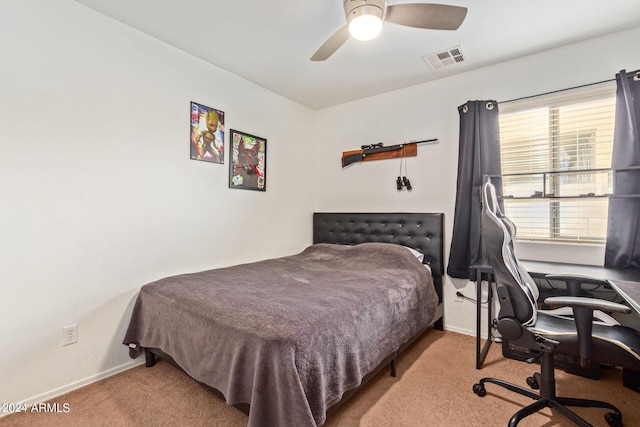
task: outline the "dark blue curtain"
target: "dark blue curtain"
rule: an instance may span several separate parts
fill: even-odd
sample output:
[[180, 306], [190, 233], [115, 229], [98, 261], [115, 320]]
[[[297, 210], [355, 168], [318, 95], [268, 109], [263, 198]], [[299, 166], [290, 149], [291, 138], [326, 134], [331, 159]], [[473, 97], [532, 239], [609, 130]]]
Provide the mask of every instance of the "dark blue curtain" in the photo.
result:
[[[480, 261], [482, 256], [481, 217], [481, 188], [484, 175], [501, 175], [498, 104], [494, 101], [470, 101], [459, 107], [460, 124], [458, 168], [456, 199], [452, 239], [447, 270], [449, 276], [457, 278], [470, 278], [470, 266]], [[496, 190], [501, 194], [502, 185], [492, 180], [496, 186]]]
[[[614, 184], [614, 195], [609, 201], [609, 209], [607, 239], [605, 254], [605, 266], [617, 268], [640, 268], [640, 197], [615, 197], [636, 194], [640, 194], [640, 170], [615, 171]], [[622, 70], [616, 77], [617, 84], [615, 125], [612, 164], [612, 168], [617, 169], [633, 167], [640, 167], [640, 71], [631, 73]]]

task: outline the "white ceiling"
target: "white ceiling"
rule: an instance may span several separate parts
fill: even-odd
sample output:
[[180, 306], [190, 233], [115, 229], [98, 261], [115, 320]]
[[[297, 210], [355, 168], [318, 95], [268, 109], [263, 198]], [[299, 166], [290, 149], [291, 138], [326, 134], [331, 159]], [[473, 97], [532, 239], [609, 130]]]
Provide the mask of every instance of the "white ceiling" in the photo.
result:
[[[440, 2], [469, 8], [466, 19], [457, 31], [422, 30], [385, 23], [382, 35], [370, 42], [347, 41], [328, 61], [312, 63], [309, 59], [328, 37], [346, 23], [341, 0], [108, 0], [76, 0], [76, 1], [193, 55], [304, 105], [317, 109], [422, 83], [555, 47], [640, 25], [640, 0], [449, 0]], [[431, 70], [421, 58], [425, 55], [452, 47], [461, 44], [467, 56], [466, 62], [435, 71]], [[424, 2], [419, 0], [389, 0], [389, 4]]]

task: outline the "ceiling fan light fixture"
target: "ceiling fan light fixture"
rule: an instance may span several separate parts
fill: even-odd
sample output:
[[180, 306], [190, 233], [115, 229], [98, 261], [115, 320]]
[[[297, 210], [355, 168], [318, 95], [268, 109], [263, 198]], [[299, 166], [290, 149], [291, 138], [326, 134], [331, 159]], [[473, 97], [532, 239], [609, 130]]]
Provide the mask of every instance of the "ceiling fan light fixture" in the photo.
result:
[[363, 15], [365, 14], [353, 18], [349, 24], [349, 32], [354, 39], [362, 41], [367, 41], [375, 38], [382, 32], [382, 19], [374, 15]]
[[344, 5], [347, 19], [349, 26], [349, 32], [353, 38], [363, 41], [371, 40], [377, 37], [382, 30], [385, 1], [376, 0], [372, 1], [360, 0], [362, 1], [346, 0]]
[[448, 5], [444, 4], [418, 3], [404, 3], [393, 5], [387, 5], [387, 0], [343, 0], [343, 4], [347, 23], [340, 28], [320, 46], [310, 59], [312, 61], [323, 61], [327, 59], [334, 53], [350, 38], [361, 40], [371, 40], [379, 35], [384, 22], [390, 22], [396, 24], [415, 28], [431, 30], [456, 30], [463, 22], [467, 13], [466, 7]]

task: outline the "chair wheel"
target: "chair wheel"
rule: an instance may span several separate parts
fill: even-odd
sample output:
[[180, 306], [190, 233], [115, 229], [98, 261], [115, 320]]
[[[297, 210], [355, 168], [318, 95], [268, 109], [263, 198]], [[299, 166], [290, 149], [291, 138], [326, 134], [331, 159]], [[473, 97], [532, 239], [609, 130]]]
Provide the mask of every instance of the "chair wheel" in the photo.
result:
[[621, 414], [617, 414], [612, 412], [606, 414], [604, 418], [610, 427], [623, 427], [622, 418]]
[[479, 396], [482, 397], [486, 396], [486, 391], [485, 387], [481, 384], [477, 383], [478, 384], [474, 384], [473, 388], [473, 392]]
[[526, 382], [528, 386], [532, 389], [539, 389], [540, 387], [538, 381], [532, 376], [528, 377], [527, 376]]

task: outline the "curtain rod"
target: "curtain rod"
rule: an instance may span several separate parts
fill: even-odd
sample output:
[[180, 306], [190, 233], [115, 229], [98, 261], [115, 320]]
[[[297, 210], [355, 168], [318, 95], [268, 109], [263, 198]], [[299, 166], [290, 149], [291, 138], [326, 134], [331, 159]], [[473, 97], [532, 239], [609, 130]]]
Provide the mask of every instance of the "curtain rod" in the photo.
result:
[[596, 85], [608, 82], [616, 81], [614, 77], [613, 79], [604, 80], [597, 82], [580, 85], [568, 88], [561, 89], [547, 92], [540, 94], [532, 95], [498, 102], [498, 104], [508, 103], [511, 102], [523, 100], [552, 94], [566, 91]]
[[[506, 103], [528, 99], [547, 95], [565, 91], [582, 88], [609, 82], [615, 81], [617, 79], [614, 78], [610, 79], [604, 80], [596, 82], [580, 85], [568, 88], [551, 91], [544, 93], [540, 94], [521, 97], [504, 101], [499, 101], [498, 104]], [[640, 69], [635, 71], [629, 72], [626, 74], [636, 74], [640, 73]]]

